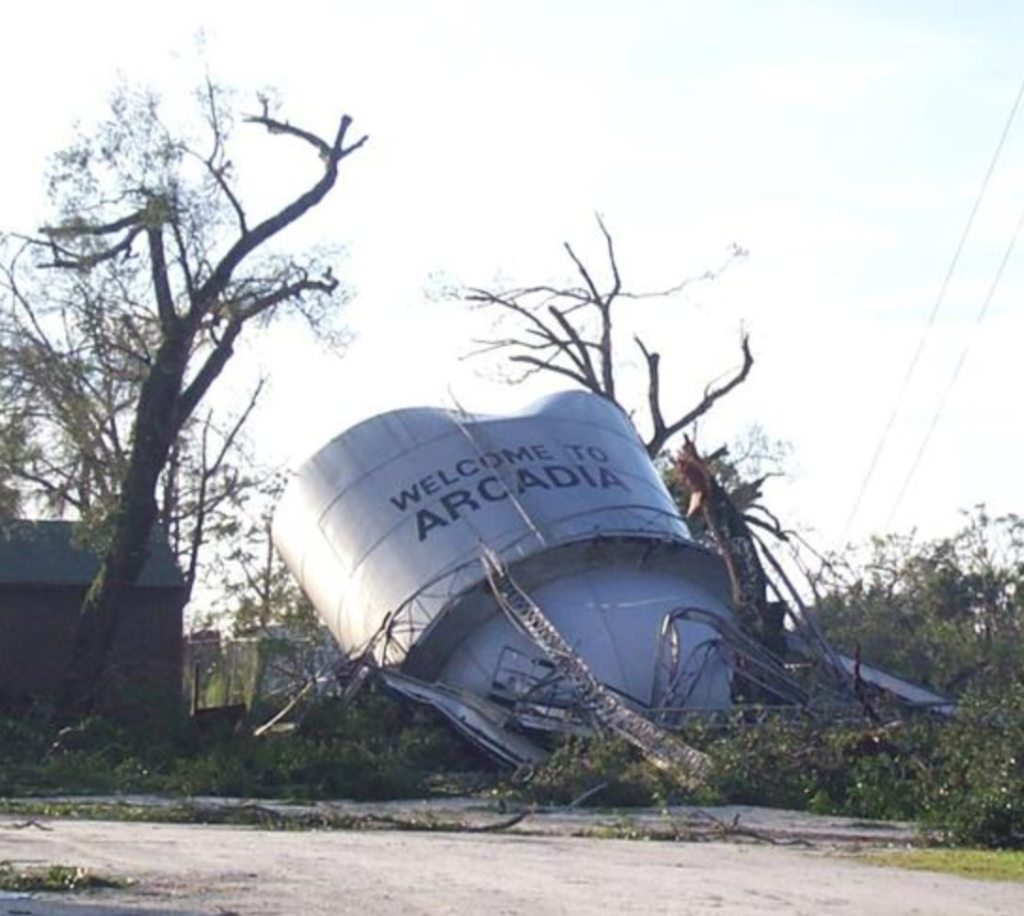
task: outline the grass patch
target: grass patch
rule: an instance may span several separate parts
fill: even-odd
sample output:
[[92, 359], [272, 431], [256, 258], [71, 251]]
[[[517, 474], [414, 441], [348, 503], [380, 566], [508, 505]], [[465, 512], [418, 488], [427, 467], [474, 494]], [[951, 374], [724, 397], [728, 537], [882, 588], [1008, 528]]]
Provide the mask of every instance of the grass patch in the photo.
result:
[[81, 866], [58, 864], [17, 868], [10, 861], [0, 861], [0, 891], [17, 892], [67, 892], [117, 888], [123, 888], [129, 883], [125, 880], [98, 875]]
[[866, 854], [863, 858], [875, 864], [909, 869], [941, 872], [979, 879], [1024, 882], [1024, 852], [1011, 850], [946, 849], [925, 849], [899, 850]]

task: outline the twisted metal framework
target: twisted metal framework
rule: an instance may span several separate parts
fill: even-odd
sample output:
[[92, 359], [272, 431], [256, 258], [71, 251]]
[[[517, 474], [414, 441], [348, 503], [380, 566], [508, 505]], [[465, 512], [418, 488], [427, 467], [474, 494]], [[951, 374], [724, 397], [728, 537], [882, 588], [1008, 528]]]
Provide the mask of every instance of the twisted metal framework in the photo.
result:
[[581, 707], [600, 725], [623, 737], [640, 750], [653, 762], [664, 769], [675, 770], [690, 781], [700, 781], [708, 772], [710, 764], [709, 758], [634, 711], [597, 680], [584, 662], [572, 649], [541, 609], [513, 580], [499, 555], [485, 545], [481, 545], [481, 557], [487, 578], [497, 603], [515, 624], [529, 635], [547, 655], [559, 673], [567, 678], [575, 687]]
[[[680, 607], [670, 613], [663, 624], [649, 711], [642, 715], [614, 690], [599, 681], [534, 600], [510, 576], [505, 558], [480, 540], [480, 557], [492, 594], [505, 616], [540, 648], [553, 667], [548, 675], [515, 700], [513, 720], [528, 728], [605, 729], [624, 737], [658, 766], [674, 771], [690, 782], [699, 782], [710, 768], [709, 758], [671, 733], [696, 714], [708, 723], [726, 714], [731, 720], [739, 712], [747, 722], [757, 722], [779, 715], [843, 718], [864, 714], [870, 708], [856, 688], [861, 684], [858, 673], [851, 674], [817, 629], [783, 570], [697, 453], [690, 439], [686, 441], [678, 468], [695, 495], [689, 514], [703, 514], [713, 546], [726, 566], [736, 621], [701, 607]], [[433, 623], [438, 611], [465, 589], [477, 560], [465, 558], [463, 562], [442, 572], [426, 589], [387, 616], [355, 661], [356, 677], [346, 693], [352, 693], [372, 670], [400, 665], [410, 648]], [[730, 711], [698, 708], [693, 701], [708, 665], [724, 659], [731, 672], [733, 706]], [[701, 624], [714, 634], [687, 654], [675, 625], [684, 621]], [[573, 692], [569, 706], [538, 702], [540, 695], [556, 686], [560, 681]], [[516, 497], [514, 487], [507, 485], [509, 497], [527, 522], [531, 538], [544, 545], [547, 532], [540, 532]], [[481, 447], [474, 434], [458, 415], [453, 419], [477, 451]], [[791, 628], [786, 628], [782, 615], [789, 617]], [[769, 590], [778, 600], [768, 602]]]
[[[676, 463], [677, 472], [692, 492], [688, 516], [700, 514], [729, 575], [733, 606], [741, 625], [735, 628], [721, 619], [703, 621], [716, 628], [735, 655], [736, 680], [754, 687], [745, 700], [776, 702], [810, 711], [830, 706], [860, 706], [865, 714], [871, 714], [870, 706], [858, 688], [860, 682], [845, 671], [837, 655], [807, 615], [798, 594], [763, 541], [750, 529], [755, 520], [738, 509], [690, 438], [686, 437]], [[801, 683], [790, 676], [784, 660], [796, 656], [807, 666]], [[767, 563], [801, 613], [796, 613], [780, 587], [767, 572]], [[788, 616], [793, 628], [788, 633], [784, 622]], [[769, 590], [778, 600], [769, 602]], [[785, 533], [771, 529], [784, 540]]]
[[[807, 709], [814, 703], [807, 686], [789, 672], [782, 661], [749, 635], [722, 616], [700, 607], [686, 607], [672, 612], [667, 616], [662, 629], [662, 646], [668, 641], [678, 621], [691, 621], [711, 628], [716, 634], [715, 639], [707, 641], [704, 654], [707, 658], [713, 653], [726, 656], [733, 674], [733, 692], [736, 699], [744, 694], [770, 704], [779, 704]], [[660, 712], [663, 718], [689, 705], [689, 693], [700, 680], [701, 669], [689, 670], [682, 665], [683, 658], [677, 649], [667, 661], [661, 692], [663, 700]]]

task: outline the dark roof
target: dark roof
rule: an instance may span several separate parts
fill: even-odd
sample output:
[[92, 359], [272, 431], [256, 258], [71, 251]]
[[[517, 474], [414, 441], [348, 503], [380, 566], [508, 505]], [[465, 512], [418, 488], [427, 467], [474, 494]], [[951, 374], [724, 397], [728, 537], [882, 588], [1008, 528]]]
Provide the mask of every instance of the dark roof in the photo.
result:
[[[99, 557], [92, 549], [75, 542], [75, 523], [65, 521], [9, 520], [0, 520], [0, 585], [88, 585], [94, 578], [99, 566]], [[155, 529], [150, 540], [149, 556], [136, 584], [144, 587], [183, 588], [184, 579], [162, 531]]]

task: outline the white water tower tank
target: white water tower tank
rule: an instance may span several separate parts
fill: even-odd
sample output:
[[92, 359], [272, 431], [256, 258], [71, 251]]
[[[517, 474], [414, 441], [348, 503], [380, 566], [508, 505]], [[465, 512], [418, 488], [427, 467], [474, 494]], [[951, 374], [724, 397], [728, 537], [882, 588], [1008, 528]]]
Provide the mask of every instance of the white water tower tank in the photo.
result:
[[590, 393], [566, 392], [547, 398], [512, 416], [481, 416], [434, 408], [401, 409], [366, 420], [331, 440], [295, 472], [276, 511], [273, 532], [275, 545], [339, 643], [351, 657], [368, 651], [378, 665], [423, 683], [509, 709], [556, 708], [572, 700], [566, 684], [557, 682], [541, 650], [505, 617], [489, 593], [480, 559], [481, 543], [499, 551], [513, 574], [600, 680], [640, 708], [724, 708], [730, 703], [730, 660], [713, 627], [687, 618], [685, 610], [694, 607], [728, 618], [727, 584], [720, 560], [695, 543], [627, 416], [614, 403]]

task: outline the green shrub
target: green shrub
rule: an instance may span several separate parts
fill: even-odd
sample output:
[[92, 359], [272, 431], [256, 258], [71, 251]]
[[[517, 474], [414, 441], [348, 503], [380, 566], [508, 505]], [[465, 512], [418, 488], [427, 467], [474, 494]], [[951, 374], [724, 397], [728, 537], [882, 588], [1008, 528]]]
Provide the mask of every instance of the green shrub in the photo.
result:
[[[682, 738], [710, 753], [714, 766], [706, 785], [696, 791], [684, 788], [620, 739], [562, 739], [545, 765], [503, 781], [501, 792], [545, 804], [569, 804], [598, 788], [584, 803], [605, 806], [653, 806], [677, 802], [755, 804], [861, 817], [921, 820], [947, 842], [985, 847], [1024, 848], [1024, 683], [997, 696], [970, 696], [952, 720], [917, 719], [879, 727], [853, 723], [824, 726], [819, 722], [777, 718], [753, 725], [738, 718], [724, 729], [691, 724]], [[330, 699], [311, 702], [294, 731], [262, 736], [198, 731], [180, 720], [131, 724], [92, 716], [72, 728], [58, 729], [44, 709], [15, 718], [0, 718], [0, 795], [156, 792], [257, 797], [387, 799], [494, 786], [496, 769], [430, 709], [416, 707], [368, 689], [349, 704]]]
[[350, 705], [331, 698], [309, 703], [297, 728], [287, 733], [273, 733], [257, 738], [231, 729], [188, 728], [188, 723], [164, 722], [161, 732], [144, 722], [130, 724], [92, 716], [70, 728], [58, 729], [49, 715], [0, 719], [0, 793], [8, 795], [166, 792], [187, 795], [226, 795], [263, 797], [380, 799], [431, 794], [438, 772], [492, 769], [470, 745], [428, 709], [415, 708], [372, 690], [365, 690]]
[[922, 811], [925, 822], [943, 831], [949, 841], [957, 844], [995, 848], [1024, 849], [1024, 684], [1017, 685], [995, 696], [970, 696], [964, 701], [954, 721], [945, 729], [935, 754], [933, 782]]
[[621, 807], [661, 805], [683, 790], [672, 777], [644, 760], [638, 752], [622, 739], [601, 737], [590, 739], [570, 737], [562, 740], [544, 764], [513, 779], [509, 788], [510, 794], [522, 799], [544, 804], [568, 805], [583, 798], [582, 804]]
[[708, 786], [711, 799], [720, 803], [759, 805], [787, 808], [803, 808], [816, 789], [809, 765], [812, 748], [807, 727], [777, 719], [757, 725], [748, 725], [736, 720], [730, 728], [713, 739], [706, 748], [712, 759], [713, 767]]

